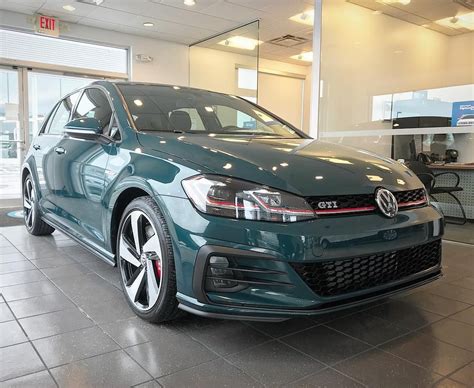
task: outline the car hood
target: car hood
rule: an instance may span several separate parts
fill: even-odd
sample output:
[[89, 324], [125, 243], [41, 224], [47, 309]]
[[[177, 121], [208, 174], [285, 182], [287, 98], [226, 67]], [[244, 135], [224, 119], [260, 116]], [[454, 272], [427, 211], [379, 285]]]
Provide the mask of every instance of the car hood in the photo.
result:
[[394, 160], [378, 156], [370, 152], [326, 142], [307, 139], [255, 138], [186, 134], [162, 133], [156, 134], [140, 133], [138, 137], [146, 152], [162, 152], [189, 161], [201, 167], [202, 172], [224, 175], [256, 182], [304, 196], [328, 195], [363, 194], [373, 193], [376, 187], [384, 187], [393, 191], [401, 191], [424, 187], [418, 178], [407, 168]]

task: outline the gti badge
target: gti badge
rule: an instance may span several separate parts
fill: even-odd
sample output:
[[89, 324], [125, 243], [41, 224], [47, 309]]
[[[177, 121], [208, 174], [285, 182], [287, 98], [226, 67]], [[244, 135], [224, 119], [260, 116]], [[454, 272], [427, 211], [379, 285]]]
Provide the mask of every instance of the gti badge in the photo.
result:
[[334, 209], [338, 208], [337, 201], [320, 201], [322, 202], [318, 202], [318, 208], [321, 209]]
[[378, 206], [380, 210], [386, 217], [391, 218], [395, 217], [398, 212], [398, 206], [397, 201], [395, 197], [389, 190], [382, 188], [378, 188], [375, 193], [375, 199]]

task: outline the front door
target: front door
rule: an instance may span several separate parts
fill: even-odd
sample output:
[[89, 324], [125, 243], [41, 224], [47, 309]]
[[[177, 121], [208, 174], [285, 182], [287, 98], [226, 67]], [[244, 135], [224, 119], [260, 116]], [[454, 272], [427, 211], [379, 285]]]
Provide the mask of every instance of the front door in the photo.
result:
[[[102, 201], [104, 186], [105, 169], [108, 159], [107, 146], [94, 141], [75, 139], [64, 135], [57, 144], [53, 158], [55, 166], [54, 195], [54, 201], [56, 208], [56, 214], [62, 224], [81, 239], [86, 238], [88, 242], [104, 247], [104, 233], [102, 226], [102, 215], [104, 211]], [[84, 91], [71, 118], [94, 117], [102, 124], [104, 132], [108, 130], [112, 114], [111, 106], [104, 92], [98, 88], [90, 87]]]

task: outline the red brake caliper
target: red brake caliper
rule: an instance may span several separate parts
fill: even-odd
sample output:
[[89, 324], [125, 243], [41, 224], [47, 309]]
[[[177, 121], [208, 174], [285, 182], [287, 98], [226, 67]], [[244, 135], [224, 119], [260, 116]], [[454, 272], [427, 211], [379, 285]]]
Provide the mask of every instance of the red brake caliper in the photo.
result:
[[159, 278], [157, 279], [161, 279], [161, 261], [159, 260], [154, 260], [155, 268], [157, 277]]

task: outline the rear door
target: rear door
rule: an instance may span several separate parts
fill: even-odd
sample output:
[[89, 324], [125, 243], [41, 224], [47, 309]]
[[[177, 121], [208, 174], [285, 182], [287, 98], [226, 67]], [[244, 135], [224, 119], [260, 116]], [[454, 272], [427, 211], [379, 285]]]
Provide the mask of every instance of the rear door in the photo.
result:
[[[104, 237], [102, 227], [102, 219], [103, 209], [102, 200], [104, 188], [104, 178], [108, 157], [107, 149], [108, 145], [104, 145], [92, 140], [75, 139], [66, 135], [57, 144], [52, 158], [55, 165], [55, 185], [54, 202], [56, 206], [56, 215], [60, 218], [60, 222], [67, 227], [68, 231], [89, 242], [100, 246], [104, 246]], [[86, 117], [93, 117], [99, 120], [105, 134], [109, 129], [112, 113], [112, 107], [106, 95], [102, 89], [95, 87], [89, 87], [84, 90], [72, 114], [71, 119]]]

